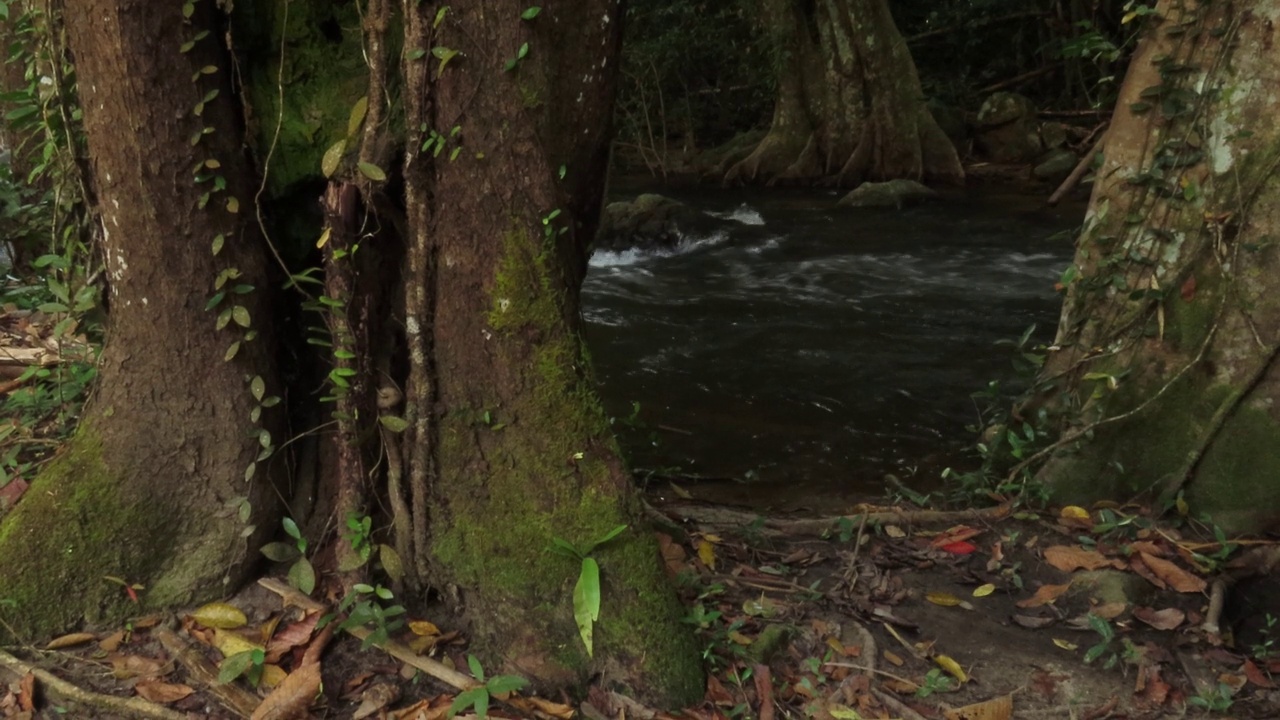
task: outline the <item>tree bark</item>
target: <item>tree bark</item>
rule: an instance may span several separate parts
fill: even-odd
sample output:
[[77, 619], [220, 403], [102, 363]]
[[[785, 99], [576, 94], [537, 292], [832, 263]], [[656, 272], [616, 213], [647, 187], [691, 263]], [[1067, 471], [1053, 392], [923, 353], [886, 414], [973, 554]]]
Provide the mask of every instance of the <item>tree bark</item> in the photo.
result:
[[761, 0], [761, 15], [774, 39], [778, 60], [778, 95], [771, 129], [752, 154], [727, 170], [725, 183], [828, 182], [844, 186], [856, 185], [865, 180], [911, 179], [948, 184], [962, 184], [963, 174], [956, 151], [927, 110], [915, 66], [884, 0], [819, 0], [809, 3], [792, 0]]
[[[140, 0], [69, 0], [64, 21], [75, 53], [101, 222], [100, 242], [108, 273], [110, 314], [97, 391], [72, 442], [36, 479], [31, 491], [0, 526], [0, 594], [17, 604], [4, 612], [9, 625], [35, 635], [61, 630], [79, 620], [115, 618], [138, 610], [119, 583], [131, 584], [145, 608], [169, 606], [219, 595], [246, 577], [263, 535], [275, 529], [278, 512], [265, 470], [255, 460], [275, 443], [276, 411], [260, 408], [277, 391], [263, 259], [254, 226], [244, 222], [254, 191], [251, 169], [241, 153], [238, 113], [224, 63], [219, 18], [211, 3], [197, 3], [191, 19], [184, 21], [181, 4], [156, 5]], [[223, 295], [212, 311], [205, 309], [220, 278]], [[220, 316], [226, 329], [214, 329]]]
[[1055, 347], [1040, 378], [1043, 390], [1023, 415], [1040, 408], [1062, 436], [1032, 460], [1045, 462], [1038, 475], [1062, 498], [1077, 501], [1150, 495], [1166, 504], [1181, 494], [1195, 514], [1207, 513], [1229, 532], [1274, 527], [1280, 515], [1280, 367], [1275, 360], [1280, 349], [1280, 253], [1273, 238], [1280, 197], [1275, 168], [1280, 164], [1280, 133], [1273, 122], [1275, 95], [1254, 90], [1280, 83], [1273, 25], [1280, 3], [1268, 2], [1160, 3], [1122, 87], [1069, 282]]
[[[619, 39], [620, 8], [617, 0], [566, 0], [543, 4], [536, 18], [520, 19], [526, 3], [494, 0], [467, 6], [454, 5], [434, 30], [435, 6], [406, 3], [406, 47], [442, 47], [460, 51], [441, 71], [438, 62], [406, 61], [407, 126], [428, 129], [410, 136], [404, 170], [411, 231], [407, 318], [411, 364], [410, 488], [416, 563], [434, 585], [458, 588], [474, 642], [485, 661], [551, 688], [575, 687], [597, 671], [662, 705], [678, 706], [702, 695], [702, 677], [692, 636], [678, 621], [681, 611], [661, 569], [655, 539], [645, 528], [640, 506], [593, 389], [579, 331], [578, 290], [599, 205]], [[594, 657], [588, 655], [574, 622], [573, 597], [581, 562], [548, 552], [557, 537], [582, 546], [602, 537], [621, 524], [627, 532], [591, 553], [602, 569], [603, 604], [594, 632]], [[431, 130], [450, 139], [442, 152], [423, 151]]]

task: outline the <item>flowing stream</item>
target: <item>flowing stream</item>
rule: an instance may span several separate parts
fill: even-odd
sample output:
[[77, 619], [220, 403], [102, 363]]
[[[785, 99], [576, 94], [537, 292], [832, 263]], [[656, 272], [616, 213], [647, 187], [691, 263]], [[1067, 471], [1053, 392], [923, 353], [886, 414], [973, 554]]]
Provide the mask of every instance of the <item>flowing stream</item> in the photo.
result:
[[1039, 197], [965, 195], [901, 211], [835, 208], [836, 194], [819, 191], [698, 191], [673, 196], [718, 219], [713, 233], [685, 239], [675, 251], [658, 253], [596, 252], [582, 292], [587, 336], [605, 408], [613, 417], [632, 465], [664, 474], [721, 478], [719, 482], [697, 484], [702, 497], [760, 507], [828, 509], [882, 491], [884, 475], [891, 472], [913, 485], [934, 486], [941, 468], [975, 465], [969, 450], [982, 405], [970, 396], [995, 379], [1007, 388], [1017, 385], [1009, 349], [996, 341], [1016, 338], [1035, 323], [1039, 339], [1051, 337], [1061, 300], [1053, 285], [1071, 259], [1071, 231], [1083, 218], [1082, 204], [1047, 209]]

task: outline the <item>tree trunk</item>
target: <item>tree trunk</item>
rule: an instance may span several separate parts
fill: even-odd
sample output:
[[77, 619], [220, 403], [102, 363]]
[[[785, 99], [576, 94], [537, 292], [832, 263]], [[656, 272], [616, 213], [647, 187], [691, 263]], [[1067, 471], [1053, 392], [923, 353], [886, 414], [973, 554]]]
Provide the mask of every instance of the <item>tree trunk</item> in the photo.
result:
[[1162, 1], [1131, 64], [1112, 123], [1085, 227], [1080, 237], [1055, 346], [1041, 375], [1043, 393], [1027, 406], [1058, 422], [1062, 438], [1032, 459], [1045, 462], [1038, 474], [1064, 499], [1126, 498], [1150, 494], [1164, 504], [1182, 494], [1194, 514], [1209, 513], [1217, 524], [1233, 532], [1274, 526], [1280, 515], [1280, 368], [1275, 360], [1280, 349], [1280, 250], [1273, 239], [1280, 188], [1275, 172], [1280, 159], [1280, 131], [1275, 126], [1276, 97], [1262, 90], [1280, 83], [1273, 26], [1280, 2], [1261, 2], [1179, 3]]
[[963, 183], [963, 171], [953, 146], [927, 110], [915, 66], [884, 0], [761, 0], [761, 16], [774, 37], [778, 61], [778, 98], [770, 131], [752, 154], [727, 170], [725, 183], [830, 182], [848, 187], [866, 180], [911, 179], [950, 184]]
[[[101, 223], [101, 247], [108, 271], [110, 315], [98, 389], [70, 446], [39, 475], [32, 488], [0, 526], [0, 594], [17, 604], [4, 612], [9, 625], [35, 635], [64, 629], [82, 618], [103, 619], [138, 611], [118, 582], [132, 584], [144, 608], [168, 606], [218, 595], [244, 579], [263, 535], [274, 530], [278, 516], [275, 497], [255, 459], [275, 442], [271, 395], [276, 391], [263, 259], [254, 224], [244, 222], [256, 186], [241, 150], [238, 115], [224, 61], [218, 17], [212, 3], [196, 3], [194, 15], [184, 22], [182, 4], [155, 5], [141, 0], [68, 0], [64, 20], [75, 54]], [[205, 309], [218, 284], [223, 295], [212, 311]]]
[[[525, 2], [491, 1], [452, 7], [431, 38], [431, 45], [461, 51], [441, 70], [438, 62], [406, 62], [407, 127], [433, 129], [448, 140], [443, 152], [420, 151], [429, 133], [412, 133], [405, 168], [411, 237], [407, 316], [412, 372], [408, 393], [413, 423], [410, 465], [415, 555], [433, 584], [458, 588], [475, 646], [486, 661], [551, 688], [575, 687], [596, 671], [663, 705], [681, 705], [702, 696], [702, 677], [691, 633], [679, 623], [680, 609], [661, 569], [655, 540], [642, 521], [639, 503], [593, 389], [579, 331], [578, 290], [599, 205], [619, 39], [617, 0], [565, 0], [544, 4], [536, 18], [522, 19]], [[622, 535], [591, 553], [602, 569], [603, 604], [594, 629], [594, 660], [585, 650], [574, 620], [574, 588], [582, 562], [548, 552], [557, 537], [583, 547], [620, 525], [629, 526]], [[406, 47], [424, 47], [438, 10], [407, 2]]]

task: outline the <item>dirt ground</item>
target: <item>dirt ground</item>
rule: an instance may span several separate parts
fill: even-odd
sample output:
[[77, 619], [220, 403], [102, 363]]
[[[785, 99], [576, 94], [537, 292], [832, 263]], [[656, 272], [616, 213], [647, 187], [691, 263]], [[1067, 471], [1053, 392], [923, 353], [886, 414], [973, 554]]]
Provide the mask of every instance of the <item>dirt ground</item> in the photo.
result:
[[[1273, 648], [1268, 607], [1280, 615], [1269, 586], [1275, 546], [1260, 540], [1225, 550], [1185, 529], [1147, 522], [1137, 507], [1014, 513], [1007, 507], [955, 513], [860, 506], [844, 518], [764, 517], [724, 507], [680, 500], [653, 508], [665, 560], [690, 608], [687, 620], [700, 634], [708, 671], [707, 693], [701, 705], [676, 711], [645, 708], [598, 685], [584, 699], [512, 697], [489, 705], [489, 716], [555, 718], [836, 718], [885, 718], [965, 720], [1217, 717], [1280, 718], [1280, 692], [1272, 684], [1280, 665], [1280, 641]], [[419, 617], [379, 646], [364, 648], [358, 638], [315, 627], [325, 607], [277, 581], [249, 588], [219, 607], [69, 637], [61, 649], [18, 648], [0, 659], [0, 718], [53, 718], [443, 718], [471, 679], [466, 673], [466, 636], [442, 617]], [[216, 664], [242, 646], [227, 641], [232, 635], [263, 649], [268, 670], [256, 691], [243, 679], [219, 685]], [[243, 623], [217, 614], [243, 612]]]

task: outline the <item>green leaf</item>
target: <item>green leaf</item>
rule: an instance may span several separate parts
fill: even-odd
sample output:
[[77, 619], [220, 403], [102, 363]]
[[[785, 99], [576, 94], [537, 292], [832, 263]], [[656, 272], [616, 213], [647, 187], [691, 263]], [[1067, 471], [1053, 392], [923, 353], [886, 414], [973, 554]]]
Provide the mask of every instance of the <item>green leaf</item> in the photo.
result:
[[538, 6], [531, 6], [522, 12], [521, 19], [526, 21], [531, 20], [538, 16], [542, 8]]
[[446, 716], [448, 718], [453, 718], [456, 714], [465, 709], [472, 706], [476, 707], [476, 714], [479, 715], [479, 703], [483, 700], [486, 712], [488, 703], [489, 692], [487, 688], [483, 687], [476, 687], [462, 692], [457, 695], [452, 703]]
[[583, 555], [590, 553], [596, 548], [610, 541], [626, 530], [628, 526], [624, 524], [615, 527], [599, 539], [592, 543], [584, 549]]
[[579, 578], [575, 586], [573, 596], [574, 617], [589, 657], [593, 656], [593, 623], [598, 619], [601, 599], [600, 590], [599, 566], [593, 558], [587, 557], [582, 559], [582, 566]]
[[509, 675], [503, 675], [492, 678], [486, 683], [486, 687], [491, 694], [498, 695], [519, 690], [525, 687], [530, 683], [524, 678], [519, 676]]
[[359, 129], [366, 116], [368, 108], [368, 96], [362, 96], [354, 105], [350, 113], [349, 118], [347, 132], [348, 137], [353, 137]]
[[232, 319], [239, 325], [244, 328], [248, 328], [251, 324], [251, 320], [249, 312], [244, 306], [237, 305], [232, 308]]
[[481, 682], [484, 682], [485, 678], [483, 668], [478, 659], [473, 655], [468, 655], [467, 660], [469, 669], [475, 678]]
[[324, 177], [329, 178], [336, 172], [345, 152], [348, 140], [344, 138], [339, 140], [329, 147], [324, 154], [322, 158], [321, 168]]
[[227, 362], [231, 361], [237, 354], [241, 346], [241, 341], [234, 341], [228, 348], [224, 356], [224, 361]]
[[447, 64], [455, 57], [461, 53], [459, 51], [446, 47], [440, 46], [432, 47], [431, 54], [440, 61], [437, 70], [436, 77], [439, 78], [442, 74]]
[[183, 17], [188, 19], [191, 18], [194, 12], [195, 6], [193, 1], [189, 0], [189, 1], [183, 4], [182, 11]]
[[450, 7], [446, 5], [439, 8], [434, 19], [433, 28], [437, 28], [443, 21]]
[[265, 545], [261, 548], [260, 552], [271, 561], [278, 562], [288, 562], [293, 561], [299, 558], [300, 554], [296, 547], [287, 543], [279, 542], [273, 542]]
[[384, 182], [387, 178], [385, 172], [375, 164], [364, 162], [359, 162], [357, 166], [361, 173], [374, 182]]
[[213, 239], [212, 246], [212, 254], [216, 256], [220, 253], [224, 246], [225, 242], [225, 234], [219, 234]]
[[551, 550], [559, 554], [581, 559], [586, 554], [579, 550], [576, 546], [565, 540], [559, 537], [553, 537]]
[[253, 663], [253, 650], [246, 650], [232, 655], [224, 659], [219, 667], [218, 682], [224, 684], [231, 682], [245, 673]]
[[426, 49], [419, 48], [410, 51], [406, 53], [407, 59], [412, 60], [418, 60], [424, 57], [427, 53]]
[[522, 44], [517, 54], [517, 59], [524, 59], [528, 55], [529, 49], [529, 43], [526, 42]]
[[378, 545], [379, 558], [383, 568], [389, 578], [394, 582], [401, 582], [405, 576], [403, 562], [398, 553], [391, 546], [384, 544]]
[[305, 558], [300, 558], [290, 569], [288, 576], [288, 580], [289, 584], [305, 594], [309, 595], [314, 591], [316, 579], [314, 569], [309, 561]]
[[226, 205], [226, 210], [231, 213], [235, 214], [238, 213], [240, 208], [239, 201], [236, 197], [232, 196], [227, 198]]
[[400, 417], [392, 415], [384, 415], [379, 417], [379, 421], [383, 427], [394, 433], [401, 433], [408, 429], [409, 425], [407, 421]]
[[[253, 396], [256, 401], [261, 401], [265, 394], [265, 380], [260, 376], [254, 376], [250, 382], [250, 389]], [[294, 522], [286, 518], [286, 531], [288, 531], [288, 523]], [[296, 524], [294, 528], [296, 533]]]

